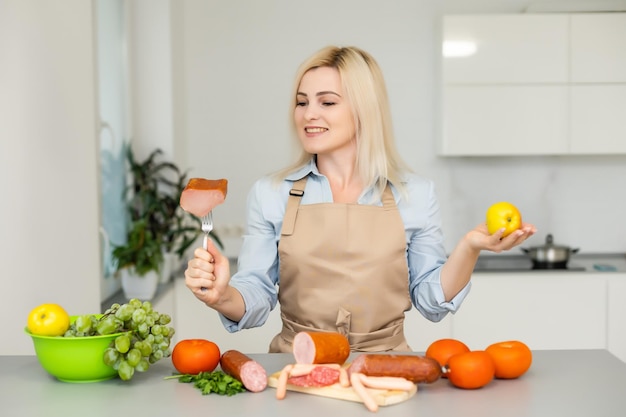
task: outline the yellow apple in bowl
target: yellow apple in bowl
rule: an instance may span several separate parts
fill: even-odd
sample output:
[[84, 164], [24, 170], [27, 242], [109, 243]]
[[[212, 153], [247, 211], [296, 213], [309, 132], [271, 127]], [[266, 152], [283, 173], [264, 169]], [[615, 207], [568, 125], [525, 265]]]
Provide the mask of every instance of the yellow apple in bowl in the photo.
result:
[[45, 303], [33, 308], [30, 312], [27, 319], [27, 329], [33, 334], [43, 336], [61, 336], [67, 331], [70, 326], [70, 316], [62, 306], [54, 303]]
[[486, 213], [486, 223], [489, 233], [492, 234], [503, 228], [504, 230], [502, 237], [505, 237], [509, 235], [520, 228], [522, 223], [522, 217], [520, 212], [516, 206], [511, 203], [502, 201], [494, 204], [489, 207]]

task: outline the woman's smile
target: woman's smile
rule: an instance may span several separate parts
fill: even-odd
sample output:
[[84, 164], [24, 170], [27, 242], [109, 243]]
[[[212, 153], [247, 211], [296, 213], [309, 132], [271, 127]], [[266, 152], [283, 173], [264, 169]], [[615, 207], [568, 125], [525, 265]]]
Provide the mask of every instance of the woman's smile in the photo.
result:
[[327, 128], [319, 127], [305, 127], [305, 132], [310, 135], [314, 136], [318, 134], [324, 133], [329, 130]]

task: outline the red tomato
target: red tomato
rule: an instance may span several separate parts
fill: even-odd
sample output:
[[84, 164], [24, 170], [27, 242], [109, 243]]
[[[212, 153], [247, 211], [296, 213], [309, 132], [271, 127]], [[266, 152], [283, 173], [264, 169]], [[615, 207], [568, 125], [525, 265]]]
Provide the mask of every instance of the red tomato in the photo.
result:
[[201, 372], [212, 372], [217, 366], [219, 362], [221, 354], [219, 347], [214, 343], [210, 341], [202, 339], [186, 339], [177, 343], [174, 348], [171, 356], [174, 367], [182, 374], [190, 374], [195, 375]]

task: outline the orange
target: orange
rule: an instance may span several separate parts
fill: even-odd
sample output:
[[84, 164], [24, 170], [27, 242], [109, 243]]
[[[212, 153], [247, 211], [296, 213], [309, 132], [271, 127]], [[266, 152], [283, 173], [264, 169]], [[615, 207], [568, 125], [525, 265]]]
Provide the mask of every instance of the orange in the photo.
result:
[[174, 367], [182, 374], [188, 374], [195, 375], [201, 372], [212, 372], [218, 365], [221, 355], [219, 347], [213, 342], [202, 339], [185, 339], [177, 343], [174, 348], [171, 356]]
[[495, 365], [495, 377], [502, 379], [511, 379], [516, 378], [522, 375], [530, 368], [532, 361], [532, 353], [529, 347], [521, 341], [503, 341], [491, 345], [486, 348], [486, 352], [492, 357]]
[[448, 363], [449, 370], [447, 376], [450, 382], [456, 387], [466, 389], [475, 389], [480, 388], [488, 384], [493, 380], [495, 372], [495, 365], [491, 356], [485, 351], [469, 351], [471, 352], [460, 353], [449, 358]]
[[512, 204], [508, 202], [498, 202], [489, 207], [486, 213], [486, 223], [489, 234], [493, 234], [499, 230], [504, 228], [503, 238], [520, 228], [522, 223], [522, 217], [520, 211]]
[[[425, 353], [425, 356], [436, 360], [444, 368], [447, 366], [449, 358], [456, 354], [468, 352], [470, 351], [469, 347], [462, 342], [456, 339], [439, 339], [429, 345]], [[447, 378], [447, 370], [444, 369], [442, 376]]]
[[31, 310], [27, 319], [27, 328], [32, 334], [46, 336], [61, 336], [70, 328], [70, 316], [62, 306], [52, 303], [46, 303], [38, 306]]

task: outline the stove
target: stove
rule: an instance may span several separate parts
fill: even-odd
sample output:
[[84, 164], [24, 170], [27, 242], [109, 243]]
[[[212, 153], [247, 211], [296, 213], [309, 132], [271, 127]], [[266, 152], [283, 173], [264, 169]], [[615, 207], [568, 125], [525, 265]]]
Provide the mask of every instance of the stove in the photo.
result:
[[537, 267], [529, 257], [516, 255], [487, 255], [480, 256], [473, 271], [476, 272], [513, 272], [536, 271], [585, 271], [586, 268], [570, 261], [565, 265], [558, 265], [555, 267]]

